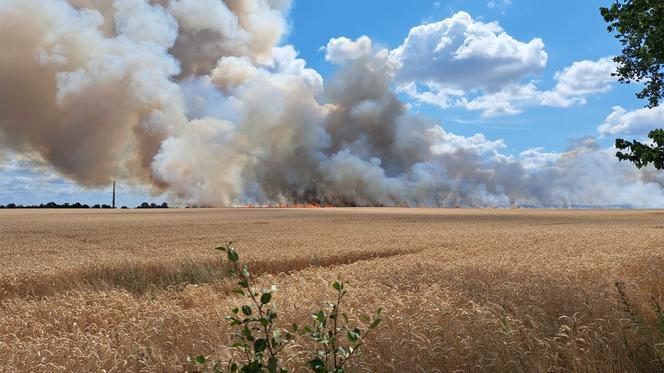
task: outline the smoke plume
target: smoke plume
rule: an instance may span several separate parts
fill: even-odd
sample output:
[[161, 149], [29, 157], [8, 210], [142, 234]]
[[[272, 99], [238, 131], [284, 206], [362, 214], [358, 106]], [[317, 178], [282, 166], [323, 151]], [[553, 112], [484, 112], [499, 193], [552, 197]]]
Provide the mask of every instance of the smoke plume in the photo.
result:
[[547, 153], [534, 148], [516, 156], [502, 155], [503, 141], [490, 141], [480, 134], [469, 137], [455, 135], [427, 118], [411, 114], [393, 90], [397, 70], [389, 51], [375, 48], [367, 37], [354, 41], [335, 39], [328, 47], [328, 60], [338, 65], [338, 73], [327, 83], [299, 57], [293, 47], [279, 44], [288, 27], [285, 18], [291, 4], [289, 0], [0, 0], [0, 142], [14, 153], [36, 155], [60, 173], [84, 186], [104, 186], [115, 178], [152, 186], [155, 192], [166, 191], [174, 204], [212, 206], [288, 204], [313, 204], [345, 206], [558, 206], [595, 205], [664, 206], [664, 176], [650, 171], [638, 171], [626, 164], [618, 164], [610, 153], [587, 139], [564, 153]]

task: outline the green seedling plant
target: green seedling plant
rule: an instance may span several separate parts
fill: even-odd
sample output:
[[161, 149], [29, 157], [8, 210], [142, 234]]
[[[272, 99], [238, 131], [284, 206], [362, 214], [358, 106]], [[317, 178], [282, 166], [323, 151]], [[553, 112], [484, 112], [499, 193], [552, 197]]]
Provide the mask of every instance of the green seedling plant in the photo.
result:
[[[294, 336], [289, 330], [276, 327], [277, 312], [276, 306], [272, 301], [272, 295], [278, 289], [274, 285], [269, 289], [259, 289], [252, 283], [252, 276], [246, 265], [239, 265], [239, 255], [231, 243], [215, 248], [226, 253], [230, 273], [236, 277], [238, 287], [233, 290], [234, 293], [247, 299], [247, 304], [231, 309], [232, 315], [225, 318], [235, 330], [234, 335], [235, 342], [231, 346], [243, 357], [238, 361], [232, 361], [227, 364], [227, 372], [256, 373], [262, 372], [277, 373], [284, 373], [289, 372], [282, 366], [279, 356], [288, 343], [292, 341]], [[205, 367], [208, 362], [204, 356], [197, 356], [194, 361], [201, 367]], [[224, 373], [218, 362], [210, 370], [215, 373]], [[297, 326], [293, 326], [293, 332], [297, 330]]]
[[259, 289], [254, 284], [248, 266], [240, 264], [239, 256], [231, 241], [225, 245], [215, 248], [226, 254], [228, 270], [238, 281], [233, 293], [247, 299], [247, 304], [231, 309], [231, 315], [225, 318], [233, 329], [234, 342], [230, 347], [235, 350], [240, 357], [237, 361], [233, 360], [225, 364], [210, 361], [203, 355], [195, 357], [192, 362], [199, 368], [196, 372], [227, 373], [287, 373], [281, 355], [285, 347], [294, 340], [297, 335], [308, 335], [316, 345], [316, 350], [308, 354], [311, 358], [307, 363], [307, 368], [317, 373], [344, 373], [344, 367], [354, 357], [359, 356], [359, 349], [364, 345], [366, 337], [380, 325], [382, 309], [378, 309], [373, 317], [362, 315], [361, 320], [367, 324], [365, 331], [358, 327], [350, 327], [347, 315], [341, 312], [342, 301], [347, 292], [342, 282], [333, 282], [332, 287], [337, 293], [336, 302], [328, 304], [326, 309], [312, 314], [312, 325], [301, 328], [295, 323], [288, 329], [277, 327], [277, 309], [272, 297], [277, 288], [273, 285], [268, 289]]
[[349, 327], [349, 320], [347, 315], [341, 311], [342, 301], [347, 292], [342, 282], [333, 282], [332, 287], [337, 293], [336, 303], [328, 303], [326, 310], [320, 310], [312, 315], [313, 325], [304, 327], [304, 331], [316, 342], [319, 347], [312, 359], [308, 361], [308, 368], [317, 373], [345, 373], [344, 367], [349, 360], [358, 354], [360, 349], [369, 333], [377, 328], [381, 321], [382, 308], [378, 308], [373, 318], [365, 315], [362, 316], [363, 321], [369, 325], [363, 330], [358, 327]]

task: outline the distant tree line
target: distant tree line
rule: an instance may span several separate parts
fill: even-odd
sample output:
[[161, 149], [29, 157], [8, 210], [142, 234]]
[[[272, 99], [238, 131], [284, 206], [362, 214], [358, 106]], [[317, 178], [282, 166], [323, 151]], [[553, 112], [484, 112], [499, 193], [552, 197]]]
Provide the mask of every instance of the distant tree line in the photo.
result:
[[140, 209], [146, 209], [151, 208], [149, 209], [160, 208], [169, 208], [168, 204], [165, 202], [160, 205], [153, 203], [148, 204], [147, 202], [143, 202], [143, 203], [135, 208]]
[[[12, 203], [5, 205], [0, 205], [0, 209], [91, 209], [112, 209], [112, 206], [105, 204], [96, 204], [91, 206], [87, 204], [82, 204], [78, 202], [72, 204], [68, 203], [59, 204], [54, 202], [48, 202], [50, 203], [35, 205], [23, 205]], [[166, 202], [160, 204], [144, 202], [134, 208], [141, 209], [170, 208]], [[128, 209], [128, 206], [122, 206], [121, 209]]]

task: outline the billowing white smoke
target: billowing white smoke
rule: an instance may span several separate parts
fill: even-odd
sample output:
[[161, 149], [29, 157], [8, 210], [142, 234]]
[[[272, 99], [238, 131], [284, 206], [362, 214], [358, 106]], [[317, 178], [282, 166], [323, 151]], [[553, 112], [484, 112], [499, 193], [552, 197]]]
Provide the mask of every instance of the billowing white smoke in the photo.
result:
[[0, 127], [8, 146], [19, 152], [36, 152], [65, 175], [87, 185], [105, 184], [115, 176], [157, 182], [152, 178], [151, 163], [163, 140], [187, 122], [181, 88], [170, 78], [179, 73], [179, 62], [167, 52], [177, 38], [177, 23], [164, 9], [135, 1], [115, 1], [112, 8], [118, 35], [111, 37], [104, 35], [104, 18], [97, 10], [77, 10], [64, 1], [1, 0], [0, 5], [0, 44], [3, 50], [0, 54]]
[[663, 176], [653, 172], [639, 172], [626, 164], [617, 164], [612, 155], [588, 142], [566, 153], [552, 154], [533, 149], [517, 157], [502, 156], [503, 141], [489, 141], [481, 135], [466, 137], [454, 135], [428, 119], [412, 115], [392, 90], [396, 69], [389, 52], [375, 49], [367, 37], [355, 42], [337, 39], [328, 46], [328, 60], [341, 66], [336, 77], [326, 84], [316, 71], [308, 69], [291, 46], [278, 46], [287, 26], [288, 0], [0, 0], [0, 141], [12, 151], [39, 156], [67, 177], [87, 186], [106, 185], [113, 177], [151, 185], [157, 191], [166, 191], [174, 203], [219, 206], [243, 204], [304, 203], [342, 205], [465, 206], [509, 206], [514, 204], [540, 206], [607, 205], [664, 206]]

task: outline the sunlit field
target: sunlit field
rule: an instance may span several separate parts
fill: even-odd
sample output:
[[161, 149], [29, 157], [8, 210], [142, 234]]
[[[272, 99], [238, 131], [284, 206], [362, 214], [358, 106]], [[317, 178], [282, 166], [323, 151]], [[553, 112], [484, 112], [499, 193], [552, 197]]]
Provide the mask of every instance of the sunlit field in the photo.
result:
[[[664, 370], [664, 314], [657, 311], [657, 303], [664, 305], [664, 211], [601, 211], [440, 209], [246, 209], [187, 209], [148, 211], [93, 211], [32, 210], [0, 211], [0, 371], [38, 372], [182, 372], [193, 368], [186, 358], [202, 354], [223, 360], [230, 358], [230, 328], [223, 319], [238, 302], [216, 245], [232, 240], [261, 285], [277, 284], [275, 298], [283, 325], [308, 322], [309, 314], [335, 295], [328, 284], [340, 278], [349, 290], [346, 311], [354, 315], [384, 307], [384, 320], [351, 367], [351, 371], [398, 372], [647, 372]], [[288, 366], [297, 372], [306, 360], [307, 341], [297, 339], [286, 351]]]

